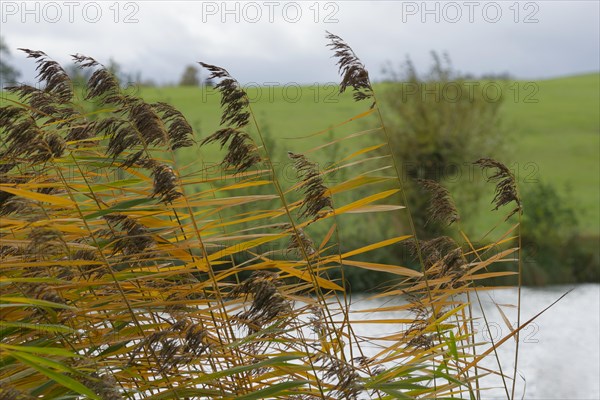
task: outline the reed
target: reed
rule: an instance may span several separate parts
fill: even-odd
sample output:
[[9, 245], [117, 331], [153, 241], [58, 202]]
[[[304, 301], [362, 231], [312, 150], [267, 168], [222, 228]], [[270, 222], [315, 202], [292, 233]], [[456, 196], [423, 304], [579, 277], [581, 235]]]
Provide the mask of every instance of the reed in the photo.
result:
[[[373, 213], [402, 214], [410, 219], [409, 205], [393, 203], [403, 189], [393, 153], [381, 158], [381, 148], [391, 148], [367, 69], [348, 44], [338, 36], [326, 34], [342, 76], [340, 91], [352, 88], [355, 101], [367, 100], [364, 112], [340, 123], [357, 129], [357, 133], [337, 138], [304, 154], [290, 151], [287, 156], [299, 175], [295, 183], [281, 180], [249, 98], [227, 69], [204, 63], [222, 96], [221, 129], [202, 138], [179, 111], [166, 103], [149, 103], [122, 90], [116, 78], [99, 61], [79, 54], [72, 57], [80, 68], [92, 71], [81, 99], [63, 68], [41, 51], [22, 50], [36, 61], [41, 88], [22, 85], [6, 89], [19, 98], [0, 108], [0, 184], [1, 336], [0, 398], [186, 399], [193, 398], [257, 399], [262, 398], [306, 399], [480, 398], [486, 389], [479, 384], [482, 360], [526, 325], [522, 324], [497, 343], [476, 343], [470, 295], [485, 289], [484, 279], [515, 274], [503, 268], [519, 253], [517, 228], [498, 233], [490, 245], [480, 248], [444, 237], [419, 240], [413, 228], [358, 248], [343, 251], [344, 224], [362, 224], [366, 232], [377, 227], [368, 224]], [[375, 338], [358, 336], [355, 327], [366, 318], [350, 311], [351, 302], [344, 279], [333, 279], [343, 267], [389, 272], [398, 278], [374, 297], [403, 300], [385, 309], [364, 311], [370, 313], [397, 311], [406, 317], [379, 321], [395, 331]], [[180, 166], [179, 149], [191, 148], [196, 150], [216, 142], [224, 152], [219, 178], [207, 177], [200, 164]], [[478, 166], [497, 169], [495, 209], [513, 201], [518, 206], [506, 218], [522, 210], [516, 184], [508, 169], [496, 160], [481, 159]], [[460, 222], [449, 192], [437, 182], [421, 181], [431, 196], [430, 219], [448, 224]], [[406, 245], [420, 262], [421, 271], [368, 261], [377, 249]], [[309, 157], [342, 141], [352, 150], [321, 171]], [[357, 121], [366, 118], [377, 119], [378, 128], [359, 133]], [[484, 370], [502, 380], [509, 398], [517, 397], [502, 371]], [[327, 176], [342, 171], [344, 179], [328, 186]], [[366, 136], [373, 143], [365, 147], [353, 139]], [[87, 112], [82, 104], [95, 104], [95, 112]]]

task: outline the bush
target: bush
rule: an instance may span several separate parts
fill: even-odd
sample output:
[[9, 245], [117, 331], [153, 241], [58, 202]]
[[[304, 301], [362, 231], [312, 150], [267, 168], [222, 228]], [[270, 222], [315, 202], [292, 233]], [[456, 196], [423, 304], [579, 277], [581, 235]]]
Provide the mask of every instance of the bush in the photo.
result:
[[534, 184], [525, 185], [523, 193], [524, 202], [529, 205], [524, 213], [523, 220], [522, 236], [525, 265], [524, 284], [550, 284], [580, 282], [598, 282], [599, 265], [593, 254], [592, 249], [583, 237], [579, 234], [580, 230], [579, 222], [574, 208], [570, 203], [569, 196], [561, 196], [551, 184], [542, 182]]
[[[399, 71], [392, 68], [387, 69], [388, 80], [383, 84], [384, 92], [382, 108], [393, 154], [398, 162], [399, 172], [417, 236], [422, 239], [429, 239], [448, 233], [447, 225], [430, 219], [428, 192], [417, 181], [422, 180], [445, 184], [454, 189], [453, 194], [456, 203], [468, 207], [470, 215], [478, 214], [483, 180], [471, 179], [472, 161], [489, 156], [502, 157], [504, 150], [503, 131], [499, 113], [503, 101], [502, 97], [490, 99], [483, 88], [483, 82], [471, 80], [454, 70], [448, 57], [432, 53], [433, 64], [429, 70], [422, 74], [418, 73], [409, 58]], [[380, 254], [383, 262], [397, 263], [418, 268], [418, 264], [404, 248], [396, 248]], [[392, 219], [381, 217], [376, 224], [381, 227], [383, 238], [398, 226], [410, 227], [411, 223], [405, 215], [395, 214]], [[388, 150], [382, 147], [382, 155]], [[348, 275], [352, 283], [353, 274]]]
[[179, 83], [180, 86], [198, 86], [200, 85], [200, 81], [198, 77], [198, 69], [194, 66], [191, 65], [186, 67], [183, 73]]

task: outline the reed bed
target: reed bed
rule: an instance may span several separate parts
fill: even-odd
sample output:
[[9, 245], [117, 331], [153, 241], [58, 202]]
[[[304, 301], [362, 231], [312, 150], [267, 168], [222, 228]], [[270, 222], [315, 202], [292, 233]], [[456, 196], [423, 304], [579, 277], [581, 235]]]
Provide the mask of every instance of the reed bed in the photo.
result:
[[[65, 69], [41, 51], [23, 50], [37, 65], [40, 87], [24, 85], [6, 88], [20, 99], [0, 108], [0, 199], [1, 337], [0, 398], [180, 399], [203, 398], [242, 399], [276, 398], [299, 399], [483, 398], [480, 377], [494, 374], [509, 398], [514, 398], [515, 371], [492, 370], [478, 367], [485, 357], [495, 357], [495, 348], [516, 336], [529, 321], [510, 328], [510, 333], [496, 343], [475, 342], [472, 307], [489, 278], [521, 274], [511, 267], [520, 265], [519, 222], [522, 207], [514, 177], [500, 161], [482, 158], [475, 164], [497, 171], [489, 178], [496, 186], [495, 208], [502, 211], [510, 204], [506, 219], [516, 220], [507, 232], [490, 231], [491, 244], [479, 248], [461, 231], [459, 214], [447, 189], [433, 181], [420, 182], [430, 195], [430, 219], [452, 225], [464, 244], [448, 237], [417, 238], [402, 184], [400, 162], [392, 156], [390, 141], [367, 70], [348, 44], [338, 36], [326, 34], [341, 75], [340, 92], [352, 91], [354, 99], [365, 104], [365, 111], [345, 121], [323, 121], [351, 127], [355, 132], [303, 153], [288, 152], [289, 161], [298, 173], [296, 182], [282, 181], [260, 122], [239, 82], [223, 67], [202, 63], [221, 94], [221, 128], [207, 136], [195, 131], [180, 112], [166, 103], [150, 103], [123, 91], [116, 78], [99, 61], [81, 54], [72, 57], [80, 68], [92, 70], [83, 98], [79, 98]], [[351, 298], [343, 276], [342, 266], [388, 272], [396, 278], [373, 297], [403, 300], [385, 309], [366, 310], [374, 319], [379, 311], [400, 311], [407, 318], [376, 321], [389, 327], [389, 333], [362, 338], [353, 329], [362, 317], [350, 312]], [[367, 241], [373, 213], [399, 213], [403, 222], [394, 236], [347, 251], [343, 249], [344, 225], [363, 224]], [[178, 150], [217, 145], [223, 155], [220, 174], [207, 174], [202, 164], [180, 165]], [[402, 246], [420, 262], [421, 270], [369, 261], [372, 253], [387, 246]], [[310, 158], [340, 141], [352, 149], [326, 168], [319, 168]], [[361, 132], [362, 119], [376, 120], [377, 128]], [[326, 177], [344, 170], [344, 179], [329, 185]], [[376, 343], [376, 352], [366, 356], [363, 347]], [[327, 130], [306, 134], [306, 139], [325, 134]]]

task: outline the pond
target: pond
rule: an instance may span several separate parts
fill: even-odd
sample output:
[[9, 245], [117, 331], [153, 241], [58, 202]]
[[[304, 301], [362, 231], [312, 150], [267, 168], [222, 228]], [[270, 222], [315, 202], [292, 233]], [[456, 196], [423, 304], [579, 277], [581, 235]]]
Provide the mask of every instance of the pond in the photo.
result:
[[[521, 322], [526, 321], [545, 308], [569, 290], [573, 289], [569, 294], [521, 331], [520, 340], [516, 399], [600, 399], [600, 285], [596, 284], [557, 286], [541, 288], [523, 288]], [[489, 332], [483, 328], [483, 321], [479, 322], [478, 337], [489, 342], [490, 336], [496, 341], [510, 332], [493, 302], [503, 305], [516, 304], [516, 288], [480, 292], [480, 298], [490, 326]], [[497, 351], [504, 373], [509, 376], [513, 374], [515, 341], [511, 339]], [[364, 296], [354, 296], [351, 309], [355, 311], [390, 306], [390, 300], [370, 299]], [[395, 331], [389, 325], [358, 323], [354, 326], [357, 334], [372, 337]], [[487, 399], [507, 399], [500, 380], [497, 376], [483, 379], [484, 387], [494, 386], [481, 397]], [[386, 319], [400, 318], [406, 314], [387, 312], [357, 313], [350, 318], [355, 321], [369, 318]], [[516, 309], [504, 305], [503, 309], [510, 322], [516, 325]], [[362, 347], [367, 355], [373, 356], [378, 350], [375, 342], [369, 347]], [[496, 358], [489, 358], [485, 366], [498, 370]]]

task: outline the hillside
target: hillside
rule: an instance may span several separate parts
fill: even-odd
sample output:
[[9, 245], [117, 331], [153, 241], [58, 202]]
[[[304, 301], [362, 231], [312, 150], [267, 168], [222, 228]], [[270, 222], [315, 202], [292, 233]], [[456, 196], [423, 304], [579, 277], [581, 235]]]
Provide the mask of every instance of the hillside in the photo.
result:
[[[600, 118], [600, 74], [588, 74], [533, 82], [519, 81], [508, 84], [512, 89], [505, 92], [506, 100], [503, 107], [505, 131], [507, 132], [510, 152], [502, 160], [518, 173], [521, 185], [535, 184], [539, 180], [552, 183], [561, 193], [566, 194], [579, 214], [584, 236], [600, 237]], [[252, 106], [265, 133], [277, 147], [274, 158], [284, 159], [288, 150], [303, 151], [344, 133], [346, 126], [334, 127], [365, 110], [363, 104], [353, 102], [350, 95], [338, 96], [335, 85], [329, 84], [320, 86], [279, 86], [268, 88], [248, 87], [247, 92], [254, 101]], [[138, 89], [148, 102], [165, 101], [181, 110], [202, 138], [219, 129], [219, 95], [214, 90], [191, 87], [169, 87], [145, 88]], [[190, 160], [200, 158], [208, 163], [217, 162], [219, 156], [210, 149], [200, 150], [201, 154], [189, 153], [184, 156]], [[489, 228], [492, 217], [487, 212], [478, 225]], [[326, 129], [331, 131], [305, 139], [307, 135]], [[359, 122], [366, 127], [370, 125], [369, 117]], [[0, 105], [7, 100], [4, 93], [0, 98]], [[378, 84], [375, 89], [385, 89], [385, 84]], [[350, 131], [356, 132], [356, 125], [353, 125]], [[127, 89], [137, 92], [137, 88]]]
[[[553, 183], [562, 194], [567, 194], [580, 215], [585, 236], [600, 237], [600, 125], [599, 110], [600, 77], [597, 73], [532, 82], [518, 81], [510, 85], [515, 89], [507, 91], [503, 112], [505, 126], [509, 136], [510, 159], [503, 160], [518, 172], [521, 185], [534, 184], [539, 180]], [[324, 140], [327, 136], [323, 135], [301, 140], [280, 141], [276, 139], [302, 137], [329, 127], [323, 125], [323, 120], [334, 124], [347, 120], [362, 111], [363, 105], [354, 103], [349, 96], [337, 96], [332, 85], [282, 88], [248, 88], [249, 95], [256, 101], [253, 108], [267, 132], [275, 141], [298, 151], [318, 145], [318, 140]], [[149, 101], [166, 101], [176, 106], [189, 118], [190, 122], [204, 137], [218, 128], [218, 97], [216, 93], [195, 88], [169, 87], [165, 88], [144, 88], [141, 95]], [[340, 130], [333, 129], [335, 134], [340, 134]], [[281, 149], [282, 155], [289, 149]]]

